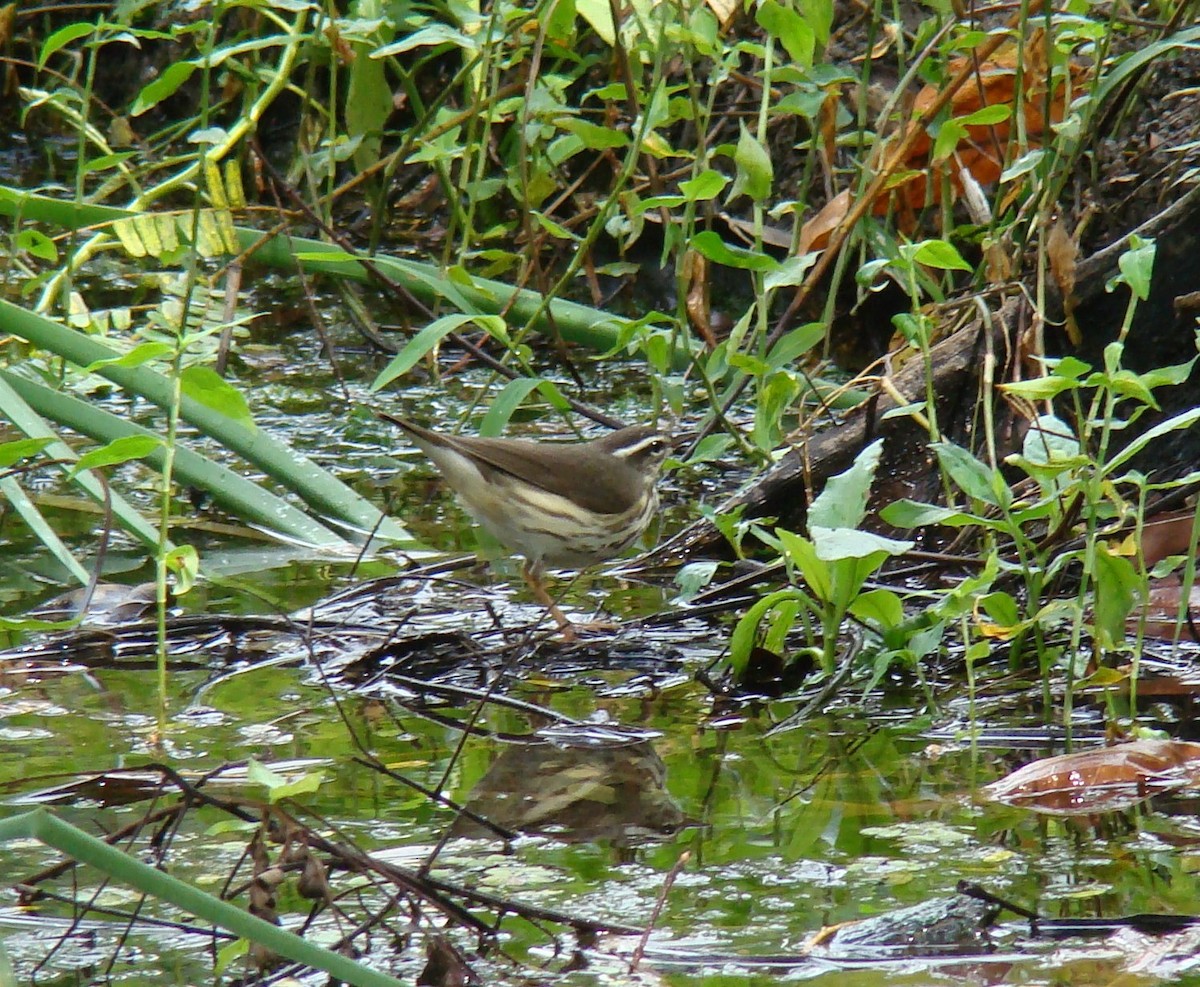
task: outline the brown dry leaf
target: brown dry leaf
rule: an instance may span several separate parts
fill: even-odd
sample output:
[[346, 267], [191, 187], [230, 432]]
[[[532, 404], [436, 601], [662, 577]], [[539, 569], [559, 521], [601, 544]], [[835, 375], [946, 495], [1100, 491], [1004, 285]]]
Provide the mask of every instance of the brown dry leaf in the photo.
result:
[[[993, 58], [984, 63], [953, 96], [949, 105], [950, 116], [956, 118], [967, 116], [987, 106], [1002, 105], [1015, 106], [1018, 57], [1024, 56], [1022, 106], [1025, 134], [1030, 146], [1036, 147], [1047, 127], [1044, 111], [1047, 74], [1044, 67], [1042, 36], [1039, 28], [1020, 46], [1009, 44], [1001, 48]], [[992, 125], [967, 125], [967, 138], [959, 142], [955, 155], [959, 168], [965, 167], [980, 185], [993, 184], [1001, 175], [1013, 123], [1011, 118]], [[913, 170], [926, 168], [934, 140], [927, 134], [921, 134], [915, 142], [906, 163]], [[926, 85], [914, 100], [913, 115], [918, 117], [934, 105], [940, 96], [939, 86]], [[1049, 118], [1052, 123], [1062, 122], [1067, 97], [1066, 87], [1061, 85], [1050, 101]], [[906, 201], [916, 209], [928, 204], [924, 183], [912, 182], [906, 189]], [[1077, 91], [1089, 72], [1084, 68], [1073, 64], [1070, 69], [1073, 90]], [[952, 61], [946, 68], [952, 77], [969, 64], [966, 58]], [[949, 176], [956, 195], [960, 190], [957, 168]], [[930, 185], [933, 190], [932, 202], [940, 195], [941, 183], [935, 179]]]
[[332, 48], [337, 54], [342, 64], [351, 65], [357, 57], [352, 45], [343, 38], [337, 28], [331, 25], [325, 28], [325, 35]]
[[[1162, 579], [1152, 581], [1145, 610], [1144, 633], [1150, 637], [1174, 640], [1183, 590], [1180, 579], [1176, 574]], [[1197, 640], [1196, 615], [1200, 614], [1200, 585], [1192, 585], [1180, 630], [1181, 640]], [[1130, 616], [1129, 626], [1135, 629], [1140, 616], [1136, 613]]]
[[1056, 217], [1048, 232], [1046, 248], [1050, 269], [1062, 295], [1066, 319], [1066, 329], [1071, 343], [1078, 348], [1082, 343], [1082, 335], [1073, 314], [1076, 267], [1079, 252], [1078, 245], [1071, 237], [1060, 217]]
[[327, 870], [322, 862], [310, 853], [306, 853], [301, 875], [297, 882], [297, 892], [306, 899], [324, 902], [332, 902], [333, 896], [328, 880]]
[[898, 25], [890, 21], [883, 25], [882, 35], [873, 47], [869, 55], [856, 55], [851, 59], [851, 63], [860, 63], [868, 59], [877, 60], [883, 57], [894, 46], [896, 39], [899, 35], [900, 29]]
[[1176, 741], [1140, 740], [1101, 749], [1040, 759], [983, 788], [983, 794], [994, 800], [1052, 815], [1080, 815], [1123, 810], [1157, 793], [1200, 782], [1200, 744]]
[[805, 223], [801, 229], [798, 242], [797, 253], [802, 255], [810, 251], [823, 249], [828, 244], [830, 235], [847, 214], [851, 206], [851, 191], [847, 189], [828, 201], [816, 215]]
[[1146, 566], [1151, 567], [1167, 557], [1175, 555], [1187, 555], [1193, 550], [1192, 533], [1195, 522], [1195, 512], [1191, 510], [1183, 510], [1163, 514], [1145, 522], [1142, 527], [1141, 536], [1142, 555]]
[[692, 326], [705, 341], [709, 349], [715, 349], [716, 341], [711, 322], [708, 259], [694, 251], [688, 251], [685, 261], [689, 286], [686, 298], [686, 308], [689, 320]]
[[[751, 220], [742, 219], [722, 210], [716, 214], [742, 242], [756, 248], [761, 238], [761, 244], [783, 250], [790, 250], [792, 245], [792, 236], [790, 231], [771, 225], [760, 225]], [[652, 213], [645, 217], [652, 222], [656, 218]]]
[[12, 39], [15, 20], [16, 8], [16, 4], [8, 4], [0, 7], [0, 48], [7, 48]]
[[707, 0], [708, 5], [717, 18], [722, 29], [727, 28], [738, 11], [739, 7], [737, 0]]
[[822, 152], [827, 173], [831, 175], [836, 156], [837, 140], [837, 117], [841, 98], [840, 87], [835, 85], [826, 88], [826, 95], [819, 112], [817, 124], [822, 140]]
[[476, 982], [471, 970], [461, 954], [444, 935], [435, 934], [428, 939], [426, 950], [427, 961], [416, 982], [423, 987], [461, 987]]

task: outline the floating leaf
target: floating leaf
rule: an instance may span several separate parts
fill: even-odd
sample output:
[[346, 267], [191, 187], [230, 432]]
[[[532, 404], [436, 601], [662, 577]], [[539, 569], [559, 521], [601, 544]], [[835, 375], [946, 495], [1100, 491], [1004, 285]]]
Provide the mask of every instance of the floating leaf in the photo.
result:
[[1168, 740], [1140, 740], [1106, 748], [1045, 758], [1030, 763], [982, 790], [987, 798], [1053, 815], [1075, 815], [1119, 811], [1143, 801], [1152, 795], [1200, 781], [1200, 744]]

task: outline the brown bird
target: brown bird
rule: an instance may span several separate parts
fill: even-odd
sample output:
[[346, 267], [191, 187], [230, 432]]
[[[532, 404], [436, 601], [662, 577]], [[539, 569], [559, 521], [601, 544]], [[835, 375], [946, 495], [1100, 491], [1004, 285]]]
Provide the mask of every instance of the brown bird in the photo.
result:
[[526, 559], [523, 576], [538, 600], [550, 610], [567, 640], [574, 638], [571, 624], [547, 593], [542, 579], [545, 567], [580, 569], [618, 556], [638, 539], [658, 511], [657, 480], [672, 443], [668, 436], [652, 426], [631, 426], [587, 442], [563, 443], [440, 434], [383, 411], [377, 416], [400, 427], [437, 467], [469, 514], [505, 546]]

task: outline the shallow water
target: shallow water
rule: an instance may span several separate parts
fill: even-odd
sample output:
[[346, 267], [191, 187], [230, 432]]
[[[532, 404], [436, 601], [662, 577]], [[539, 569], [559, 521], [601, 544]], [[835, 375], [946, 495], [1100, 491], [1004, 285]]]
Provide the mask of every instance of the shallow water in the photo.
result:
[[[766, 983], [782, 976], [834, 984], [1101, 982], [1141, 969], [1139, 982], [1184, 982], [1196, 972], [1185, 932], [1157, 939], [1127, 931], [1100, 941], [1032, 939], [1026, 922], [1006, 914], [991, 935], [996, 954], [916, 959], [805, 955], [805, 942], [821, 928], [952, 894], [963, 879], [1050, 916], [1197, 911], [1193, 816], [1174, 798], [1095, 819], [1049, 819], [980, 799], [979, 787], [1048, 750], [1035, 681], [1009, 678], [1001, 663], [981, 666], [980, 695], [968, 697], [953, 660], [926, 681], [891, 673], [865, 698], [866, 679], [849, 683], [825, 711], [794, 731], [766, 737], [801, 701], [720, 702], [694, 678], [726, 654], [729, 618], [632, 627], [572, 651], [540, 638], [549, 628], [510, 561], [417, 578], [405, 576], [405, 556], [331, 560], [189, 523], [175, 537], [197, 543], [209, 577], [176, 604], [181, 618], [215, 618], [174, 638], [166, 731], [159, 733], [153, 648], [123, 625], [112, 646], [7, 651], [0, 700], [0, 777], [12, 815], [43, 802], [89, 832], [112, 831], [145, 813], [151, 794], [134, 786], [76, 784], [94, 772], [162, 762], [190, 778], [252, 758], [291, 778], [319, 773], [320, 785], [283, 803], [299, 820], [415, 869], [455, 823], [455, 812], [355, 759], [368, 754], [401, 777], [533, 832], [505, 841], [455, 834], [437, 855], [434, 876], [585, 920], [642, 928], [663, 899], [639, 974], [628, 973], [637, 938], [603, 933], [583, 947], [559, 925], [506, 919], [497, 950], [477, 958], [474, 936], [452, 935], [487, 984], [524, 983], [531, 974], [553, 983]], [[241, 370], [259, 422], [397, 514], [433, 549], [474, 552], [481, 542], [426, 463], [369, 412], [375, 400], [453, 421], [488, 382], [472, 373], [381, 400], [365, 389], [380, 361], [344, 358], [349, 401], [325, 374], [301, 383], [316, 357], [313, 337], [300, 331], [275, 339], [281, 361]], [[35, 915], [12, 908], [0, 914], [0, 931], [21, 972], [48, 957], [46, 971], [87, 980], [116, 958], [109, 978], [127, 984], [200, 982], [212, 977], [207, 938], [192, 931], [139, 930], [124, 942], [121, 918], [96, 918], [51, 949], [67, 927], [67, 907], [43, 902]], [[169, 845], [171, 872], [217, 892], [243, 855], [248, 831], [211, 807], [189, 811]], [[675, 607], [670, 578], [628, 580], [597, 571], [554, 584], [573, 615], [635, 618]], [[15, 615], [54, 593], [52, 574], [37, 551], [12, 542], [5, 554], [0, 597]], [[666, 532], [693, 516], [702, 482], [713, 504], [737, 482], [727, 474], [684, 475], [664, 483]], [[423, 939], [396, 934], [371, 939], [371, 956], [403, 978], [413, 979], [424, 964]], [[56, 855], [23, 841], [2, 848], [5, 873], [22, 880]], [[1099, 694], [1076, 709], [1076, 740], [1100, 741], [1106, 698]], [[597, 386], [623, 396], [609, 408], [634, 421], [646, 408], [620, 372]], [[126, 583], [147, 577], [136, 554], [119, 547], [109, 555], [109, 577]], [[268, 791], [241, 771], [226, 771], [214, 790], [263, 801]], [[297, 923], [310, 906], [285, 884], [278, 895], [285, 923]], [[219, 621], [217, 615], [264, 615], [278, 622], [258, 627]], [[108, 884], [101, 899], [126, 910], [137, 896]], [[317, 923], [327, 940], [357, 912], [346, 898], [347, 918]], [[490, 691], [525, 704], [474, 709]], [[96, 887], [96, 872], [84, 869], [75, 893]], [[345, 873], [330, 877], [335, 894], [355, 882]], [[90, 520], [77, 526], [76, 545], [89, 545]], [[363, 908], [382, 908], [382, 895], [365, 890]], [[972, 745], [972, 718], [990, 734]], [[668, 890], [666, 876], [689, 853]]]

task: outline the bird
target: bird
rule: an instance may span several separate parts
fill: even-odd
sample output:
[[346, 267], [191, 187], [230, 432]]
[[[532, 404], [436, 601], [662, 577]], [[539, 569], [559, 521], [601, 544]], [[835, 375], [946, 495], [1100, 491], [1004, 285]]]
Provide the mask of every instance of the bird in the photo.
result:
[[658, 511], [657, 480], [673, 445], [669, 436], [653, 425], [634, 425], [584, 442], [552, 442], [442, 434], [398, 416], [379, 410], [376, 416], [399, 427], [438, 469], [467, 512], [509, 550], [524, 557], [523, 577], [538, 601], [553, 615], [565, 640], [575, 640], [573, 626], [547, 592], [544, 581], [545, 568], [581, 569], [617, 557], [640, 537]]

